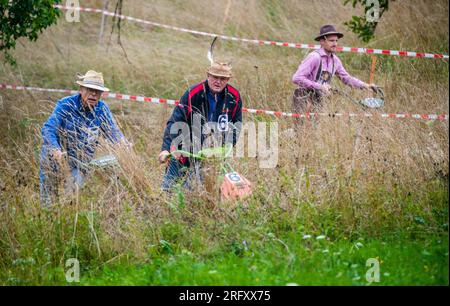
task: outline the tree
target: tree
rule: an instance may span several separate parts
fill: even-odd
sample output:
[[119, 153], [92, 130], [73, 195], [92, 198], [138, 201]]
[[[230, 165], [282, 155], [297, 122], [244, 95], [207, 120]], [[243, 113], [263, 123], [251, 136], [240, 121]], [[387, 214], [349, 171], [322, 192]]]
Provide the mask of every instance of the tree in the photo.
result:
[[352, 20], [343, 23], [364, 42], [368, 42], [375, 37], [375, 31], [379, 21], [384, 12], [388, 10], [389, 0], [344, 0], [344, 6], [351, 2], [354, 9], [358, 3], [364, 7], [364, 16], [352, 16]]
[[32, 41], [37, 40], [39, 34], [46, 28], [51, 25], [56, 23], [61, 13], [59, 9], [54, 8], [53, 5], [61, 2], [61, 0], [0, 0], [0, 50], [4, 53], [6, 62], [12, 65], [16, 65], [15, 59], [9, 54], [9, 50], [14, 49], [16, 45], [16, 40], [22, 37], [26, 37]]

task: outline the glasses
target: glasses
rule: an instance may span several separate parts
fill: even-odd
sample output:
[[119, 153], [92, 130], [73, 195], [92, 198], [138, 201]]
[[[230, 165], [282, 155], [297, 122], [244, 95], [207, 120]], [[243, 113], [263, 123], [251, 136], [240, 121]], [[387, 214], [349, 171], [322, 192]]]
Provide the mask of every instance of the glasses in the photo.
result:
[[100, 96], [103, 94], [103, 91], [90, 88], [86, 87], [82, 87], [85, 88], [83, 89], [90, 93], [95, 95]]

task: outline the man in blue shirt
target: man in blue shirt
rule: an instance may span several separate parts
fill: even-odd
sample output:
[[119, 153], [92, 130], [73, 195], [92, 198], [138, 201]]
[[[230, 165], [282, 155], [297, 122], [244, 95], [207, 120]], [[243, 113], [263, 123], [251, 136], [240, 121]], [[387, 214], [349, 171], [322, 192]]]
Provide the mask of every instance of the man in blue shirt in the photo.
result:
[[57, 104], [53, 112], [43, 126], [42, 131], [43, 143], [40, 158], [40, 187], [41, 205], [49, 208], [58, 196], [59, 174], [64, 166], [63, 155], [67, 155], [67, 161], [72, 176], [67, 179], [72, 179], [74, 187], [82, 187], [87, 170], [84, 166], [92, 160], [100, 135], [104, 136], [108, 141], [114, 144], [126, 141], [116, 124], [109, 108], [104, 102], [99, 100], [103, 92], [110, 90], [104, 86], [103, 75], [91, 70], [84, 75], [77, 77], [81, 80], [75, 82], [80, 86], [78, 94], [61, 99]]

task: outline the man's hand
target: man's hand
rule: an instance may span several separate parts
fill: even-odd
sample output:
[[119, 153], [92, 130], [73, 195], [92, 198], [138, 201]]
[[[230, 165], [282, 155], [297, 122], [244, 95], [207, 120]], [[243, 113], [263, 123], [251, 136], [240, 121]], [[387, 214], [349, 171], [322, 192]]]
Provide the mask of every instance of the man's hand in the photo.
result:
[[62, 158], [63, 152], [59, 149], [54, 149], [52, 152], [52, 156], [60, 165], [62, 161]]
[[377, 85], [372, 83], [372, 84], [365, 83], [364, 85], [364, 89], [376, 91], [376, 90], [378, 87]]
[[54, 160], [58, 165], [59, 167], [59, 171], [65, 175], [66, 175], [68, 170], [68, 166], [63, 160], [63, 155], [67, 154], [65, 153], [67, 152], [63, 152], [59, 149], [54, 149], [51, 153], [51, 155]]
[[322, 91], [323, 95], [327, 96], [331, 94], [331, 88], [329, 84], [322, 84], [320, 90]]
[[167, 150], [163, 150], [165, 151], [160, 152], [158, 159], [161, 164], [166, 163], [168, 160], [168, 158], [170, 154]]

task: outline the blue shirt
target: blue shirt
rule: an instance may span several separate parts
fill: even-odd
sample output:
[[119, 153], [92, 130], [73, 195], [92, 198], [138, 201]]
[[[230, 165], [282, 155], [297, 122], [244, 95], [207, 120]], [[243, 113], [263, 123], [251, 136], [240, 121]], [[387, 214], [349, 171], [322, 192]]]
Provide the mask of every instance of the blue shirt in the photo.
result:
[[217, 104], [219, 104], [220, 101], [221, 103], [221, 95], [219, 94], [216, 95], [217, 99], [217, 102], [215, 99], [214, 94], [209, 91], [207, 91], [207, 96], [209, 104], [208, 111], [208, 122], [216, 122], [218, 118], [215, 116]]
[[77, 167], [77, 162], [85, 163], [90, 161], [95, 153], [95, 149], [98, 143], [98, 136], [103, 135], [110, 143], [117, 143], [124, 137], [115, 122], [109, 108], [103, 101], [99, 101], [92, 111], [83, 107], [80, 94], [76, 94], [59, 100], [53, 112], [43, 126], [42, 131], [43, 147], [42, 145], [41, 157], [45, 157], [53, 149], [66, 150], [69, 158], [69, 165], [73, 168]]

